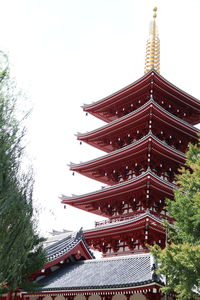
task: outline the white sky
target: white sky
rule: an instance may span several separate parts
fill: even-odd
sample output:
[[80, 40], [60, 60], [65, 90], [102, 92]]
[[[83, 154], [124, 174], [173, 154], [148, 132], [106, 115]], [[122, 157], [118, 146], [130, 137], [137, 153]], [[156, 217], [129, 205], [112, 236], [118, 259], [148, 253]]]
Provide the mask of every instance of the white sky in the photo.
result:
[[148, 37], [149, 23], [152, 17], [152, 10], [154, 6], [158, 6], [158, 16], [157, 20], [161, 43], [161, 75], [179, 87], [196, 97], [200, 99], [200, 81], [199, 77], [200, 63], [200, 0], [194, 0], [187, 1], [181, 0], [67, 0], [0, 0], [0, 49], [6, 51], [9, 55], [12, 71], [20, 88], [27, 94], [28, 102], [33, 108], [33, 112], [28, 122], [29, 136], [28, 152], [35, 170], [35, 195], [37, 206], [41, 208], [40, 219], [40, 227], [43, 232], [53, 230], [69, 229], [78, 230], [82, 225], [84, 228], [93, 227], [94, 221], [103, 218], [68, 207], [64, 210], [58, 197], [62, 194], [68, 195], [89, 192], [100, 188], [102, 184], [93, 181], [77, 174], [73, 177], [67, 166], [70, 161], [74, 162], [85, 161], [98, 156], [100, 152], [87, 145], [80, 146], [74, 135], [78, 131], [82, 132], [89, 131], [100, 126], [102, 122], [91, 116], [86, 117], [80, 107], [84, 103], [89, 103], [100, 99], [131, 83], [143, 75], [146, 41]]

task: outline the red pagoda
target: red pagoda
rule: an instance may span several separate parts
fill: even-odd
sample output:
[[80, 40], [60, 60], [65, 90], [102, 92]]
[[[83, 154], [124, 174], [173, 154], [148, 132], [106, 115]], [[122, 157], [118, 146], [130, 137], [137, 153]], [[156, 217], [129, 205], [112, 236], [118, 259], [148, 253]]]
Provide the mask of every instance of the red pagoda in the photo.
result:
[[159, 73], [159, 41], [155, 19], [157, 14], [155, 9], [154, 19], [151, 25], [150, 38], [147, 43], [147, 52], [145, 70], [145, 75], [137, 81], [117, 92], [97, 102], [83, 106], [83, 110], [106, 122], [105, 126], [84, 134], [78, 134], [78, 139], [106, 152], [106, 155], [93, 160], [78, 164], [71, 164], [70, 169], [84, 175], [101, 182], [109, 186], [97, 191], [83, 195], [63, 198], [62, 202], [107, 218], [104, 222], [96, 222], [96, 228], [84, 232], [87, 244], [93, 249], [101, 251], [105, 257], [129, 254], [145, 253], [149, 251], [147, 245], [157, 244], [164, 248], [166, 241], [166, 233], [162, 223], [163, 218], [169, 220], [165, 206], [165, 198], [173, 199], [173, 190], [175, 186], [175, 176], [178, 172], [179, 167], [185, 163], [185, 152], [189, 142], [196, 143], [198, 129], [192, 126], [200, 122], [200, 102], [179, 89], [163, 78]]
[[[164, 278], [155, 274], [155, 264], [147, 246], [157, 244], [164, 249], [166, 242], [166, 231], [163, 225], [163, 219], [170, 220], [165, 207], [165, 198], [173, 199], [173, 191], [176, 187], [175, 176], [185, 161], [185, 153], [189, 142], [193, 143], [197, 141], [198, 129], [194, 127], [200, 120], [200, 102], [196, 99], [176, 87], [160, 75], [159, 47], [160, 47], [156, 24], [156, 9], [154, 9], [154, 18], [151, 25], [150, 37], [147, 43], [147, 51], [144, 76], [135, 82], [113, 94], [97, 102], [83, 106], [83, 110], [106, 122], [106, 125], [88, 133], [78, 134], [77, 139], [106, 152], [104, 156], [83, 163], [70, 165], [71, 170], [106, 184], [107, 186], [101, 189], [87, 194], [68, 197], [63, 196], [62, 203], [70, 205], [106, 218], [103, 222], [96, 222], [95, 228], [84, 231], [84, 241], [82, 249], [86, 252], [85, 242], [91, 249], [101, 251], [104, 258], [97, 260], [92, 258], [91, 253], [82, 255], [85, 260], [70, 262], [41, 281], [44, 286], [36, 294], [24, 293], [23, 297], [27, 298], [36, 297], [45, 297], [84, 300], [120, 300], [165, 299], [160, 289], [165, 283]], [[169, 295], [168, 300], [176, 298]]]

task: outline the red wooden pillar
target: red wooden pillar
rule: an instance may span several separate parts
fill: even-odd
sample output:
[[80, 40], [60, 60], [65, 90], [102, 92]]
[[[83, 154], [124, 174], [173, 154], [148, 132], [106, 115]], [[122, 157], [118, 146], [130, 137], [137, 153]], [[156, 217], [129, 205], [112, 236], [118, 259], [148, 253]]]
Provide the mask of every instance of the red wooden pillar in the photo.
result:
[[158, 293], [148, 292], [145, 294], [144, 295], [146, 298], [146, 300], [160, 300], [161, 298], [161, 293], [157, 292]]
[[73, 300], [74, 298], [74, 296], [65, 296], [65, 300]]
[[10, 290], [7, 292], [6, 299], [7, 300], [11, 300], [12, 298], [12, 290]]
[[104, 298], [104, 300], [112, 300], [112, 297], [114, 296], [110, 295], [105, 295]]
[[99, 295], [101, 298], [101, 300], [112, 300], [112, 295]]
[[115, 295], [99, 295], [101, 298], [101, 300], [112, 300], [112, 297]]

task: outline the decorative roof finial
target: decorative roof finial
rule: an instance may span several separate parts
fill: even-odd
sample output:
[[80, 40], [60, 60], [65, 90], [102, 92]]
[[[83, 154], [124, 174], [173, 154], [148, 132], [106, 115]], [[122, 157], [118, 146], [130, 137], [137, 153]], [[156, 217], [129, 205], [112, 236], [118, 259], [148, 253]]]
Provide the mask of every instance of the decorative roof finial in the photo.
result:
[[153, 17], [156, 18], [157, 16], [156, 11], [157, 13], [157, 7], [156, 7], [153, 9], [154, 13]]
[[149, 38], [147, 42], [146, 51], [145, 68], [144, 73], [146, 73], [153, 69], [157, 71], [159, 74], [160, 70], [160, 41], [158, 36], [158, 32], [156, 22], [157, 12], [157, 8], [156, 6], [153, 10], [154, 14], [153, 15], [153, 21], [151, 21], [150, 28], [150, 34]]

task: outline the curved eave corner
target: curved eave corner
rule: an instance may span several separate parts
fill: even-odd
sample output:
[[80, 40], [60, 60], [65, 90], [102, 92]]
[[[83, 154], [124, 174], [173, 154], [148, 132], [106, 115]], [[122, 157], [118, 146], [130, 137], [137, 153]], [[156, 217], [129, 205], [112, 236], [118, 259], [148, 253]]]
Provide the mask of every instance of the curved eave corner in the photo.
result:
[[[82, 228], [77, 232], [75, 234], [73, 239], [68, 243], [65, 242], [65, 238], [60, 240], [57, 242], [45, 248], [47, 253], [47, 261], [43, 267], [39, 270], [35, 272], [31, 275], [31, 279], [35, 280], [34, 279], [43, 274], [45, 270], [53, 267], [63, 262], [73, 255], [78, 259], [82, 257], [86, 260], [94, 259], [95, 258], [93, 254], [88, 247], [83, 233]], [[53, 249], [55, 248], [56, 250]]]
[[50, 261], [44, 265], [43, 269], [47, 269], [56, 265], [62, 261], [66, 260], [66, 259], [72, 255], [76, 255], [78, 254], [82, 256], [84, 256], [85, 259], [94, 259], [94, 257], [93, 255], [87, 247], [85, 243], [81, 240], [72, 248], [68, 251], [62, 255], [54, 258], [54, 259]]
[[89, 104], [85, 104], [81, 106], [85, 112], [91, 112], [93, 108], [93, 107], [98, 106], [111, 100], [113, 101], [113, 99], [123, 93], [128, 91], [129, 89], [133, 88], [137, 85], [141, 83], [142, 85], [143, 81], [148, 80], [151, 76], [152, 72], [159, 74], [154, 70], [152, 70], [145, 74], [137, 80], [121, 89], [116, 92], [113, 93], [108, 96], [105, 97], [97, 101], [93, 102]]
[[159, 74], [159, 73], [154, 70], [153, 72], [154, 72], [158, 79], [161, 79], [163, 83], [180, 94], [184, 97], [190, 100], [191, 100], [196, 103], [199, 107], [200, 110], [200, 100], [197, 98], [189, 94], [185, 91], [177, 87], [177, 86], [173, 84], [164, 77]]

